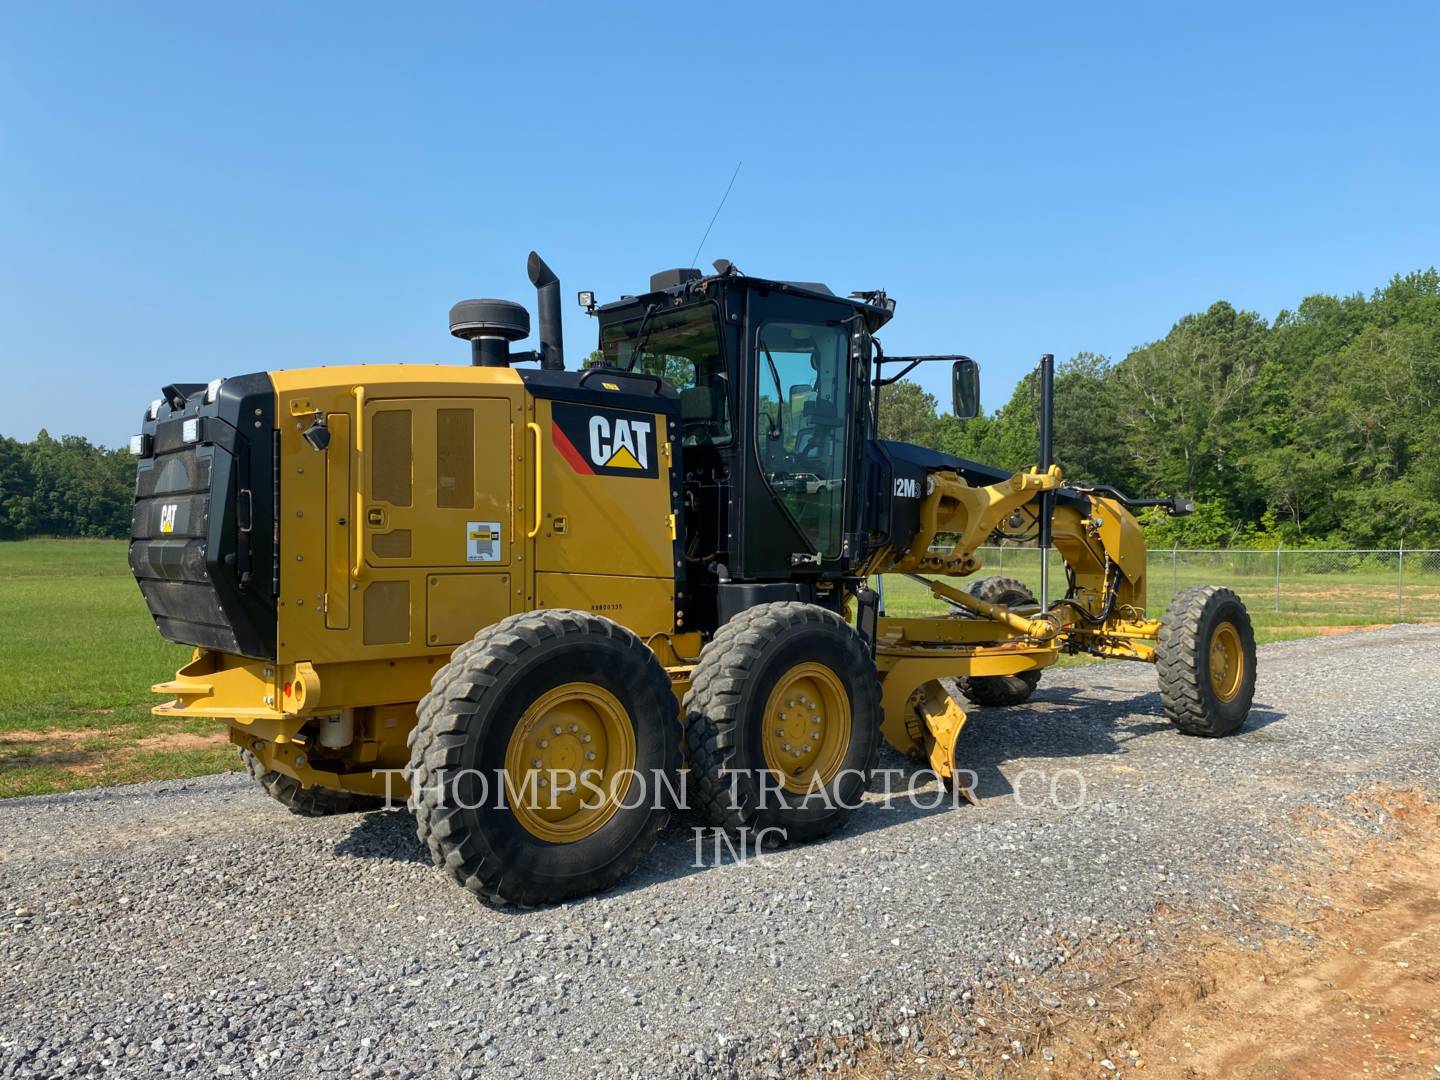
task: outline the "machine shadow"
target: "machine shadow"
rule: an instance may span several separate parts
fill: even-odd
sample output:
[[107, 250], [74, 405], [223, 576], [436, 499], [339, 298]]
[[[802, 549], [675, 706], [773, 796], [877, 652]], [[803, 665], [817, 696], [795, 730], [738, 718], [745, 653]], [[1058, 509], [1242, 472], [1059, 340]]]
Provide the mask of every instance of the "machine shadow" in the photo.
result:
[[[958, 757], [977, 776], [973, 793], [979, 801], [1011, 795], [1014, 791], [1001, 766], [1008, 762], [1033, 759], [1082, 759], [1128, 753], [1128, 744], [1147, 735], [1171, 731], [1158, 691], [1121, 699], [1096, 695], [1116, 688], [1100, 686], [1084, 689], [1069, 687], [1041, 688], [1026, 706], [1002, 708], [967, 707], [970, 717], [957, 745]], [[927, 769], [886, 749], [879, 764], [889, 775], [877, 780], [866, 803], [840, 831], [807, 845], [763, 851], [743, 850], [738, 843], [726, 843], [690, 809], [676, 811], [647, 860], [631, 875], [601, 897], [625, 896], [673, 879], [743, 865], [784, 867], [787, 852], [814, 851], [829, 843], [863, 836], [945, 813], [962, 812], [968, 804], [941, 786]], [[335, 855], [429, 865], [429, 856], [416, 836], [414, 817], [407, 809], [366, 813], [334, 848]], [[1229, 740], [1242, 740], [1285, 718], [1285, 712], [1256, 705], [1244, 727]], [[486, 905], [503, 914], [523, 914], [527, 909]]]

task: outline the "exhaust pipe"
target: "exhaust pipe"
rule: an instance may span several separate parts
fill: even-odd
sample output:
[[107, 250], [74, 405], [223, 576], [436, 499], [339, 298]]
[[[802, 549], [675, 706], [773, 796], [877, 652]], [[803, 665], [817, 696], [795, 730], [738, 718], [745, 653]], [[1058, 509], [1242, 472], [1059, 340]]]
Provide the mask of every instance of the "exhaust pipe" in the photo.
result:
[[537, 310], [539, 326], [540, 365], [543, 370], [564, 370], [563, 341], [560, 301], [560, 285], [557, 277], [536, 252], [532, 251], [529, 256], [527, 266], [528, 275], [537, 292]]

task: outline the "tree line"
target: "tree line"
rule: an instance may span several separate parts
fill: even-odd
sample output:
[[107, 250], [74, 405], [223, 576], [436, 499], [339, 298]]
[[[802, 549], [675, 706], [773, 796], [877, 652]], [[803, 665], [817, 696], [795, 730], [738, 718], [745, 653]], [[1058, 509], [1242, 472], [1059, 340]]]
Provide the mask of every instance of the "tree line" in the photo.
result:
[[[1084, 352], [1059, 365], [1055, 382], [1055, 458], [1070, 479], [1111, 484], [1131, 496], [1191, 495], [1198, 506], [1192, 517], [1145, 516], [1150, 542], [1195, 547], [1270, 546], [1440, 547], [1440, 275], [1433, 269], [1396, 277], [1369, 296], [1312, 295], [1271, 322], [1222, 301], [1178, 321], [1163, 339], [1136, 349], [1119, 361]], [[936, 399], [914, 384], [902, 383], [881, 392], [880, 424], [883, 437], [917, 442], [966, 458], [1016, 470], [1034, 464], [1038, 455], [1038, 373], [1022, 379], [1007, 404], [991, 415], [964, 422], [936, 414]]]
[[[1183, 519], [1147, 514], [1146, 528], [1152, 543], [1199, 547], [1272, 546], [1440, 547], [1440, 275], [1433, 269], [1396, 277], [1369, 296], [1312, 295], [1271, 322], [1223, 302], [1179, 320], [1163, 339], [1136, 349], [1119, 361], [1083, 352], [1060, 364], [1056, 379], [1055, 457], [1071, 480], [1109, 483], [1132, 495], [1191, 495], [1197, 512]], [[37, 536], [127, 537], [135, 459], [77, 436], [53, 437], [43, 430], [30, 443], [0, 436], [0, 540]], [[881, 392], [880, 433], [1011, 470], [1033, 465], [1038, 455], [1038, 377], [1033, 373], [1021, 381], [1007, 403], [994, 414], [963, 422], [938, 414], [935, 397], [908, 380]]]
[[136, 468], [135, 459], [125, 450], [111, 450], [94, 444], [82, 436], [66, 436], [56, 439], [43, 430], [29, 443], [0, 435], [0, 539], [10, 540], [36, 536], [89, 537], [125, 537], [129, 536]]

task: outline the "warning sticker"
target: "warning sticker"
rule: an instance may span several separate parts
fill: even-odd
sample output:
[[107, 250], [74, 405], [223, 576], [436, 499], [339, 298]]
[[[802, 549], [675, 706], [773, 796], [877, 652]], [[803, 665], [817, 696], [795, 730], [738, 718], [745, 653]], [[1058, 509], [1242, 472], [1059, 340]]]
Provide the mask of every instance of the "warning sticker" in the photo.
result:
[[499, 562], [501, 555], [501, 526], [500, 522], [471, 521], [466, 524], [466, 561], [472, 563]]
[[926, 551], [930, 554], [950, 555], [954, 553], [959, 540], [959, 534], [954, 532], [937, 532]]

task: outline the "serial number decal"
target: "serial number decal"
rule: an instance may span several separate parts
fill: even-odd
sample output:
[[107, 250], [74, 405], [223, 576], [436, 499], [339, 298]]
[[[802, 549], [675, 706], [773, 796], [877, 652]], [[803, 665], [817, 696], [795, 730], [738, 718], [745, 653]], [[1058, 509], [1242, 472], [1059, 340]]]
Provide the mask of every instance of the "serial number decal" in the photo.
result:
[[894, 481], [894, 496], [901, 498], [919, 498], [919, 485], [917, 479], [909, 477], [897, 477]]

